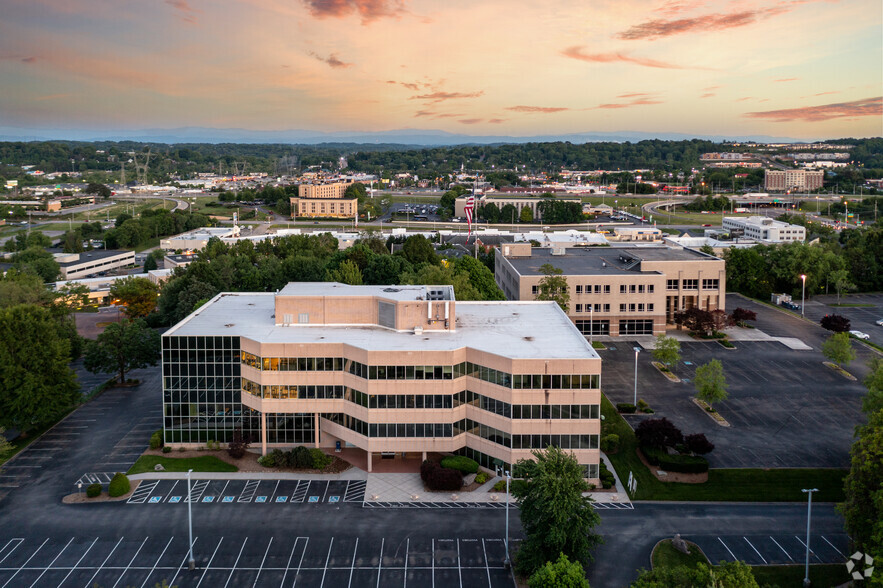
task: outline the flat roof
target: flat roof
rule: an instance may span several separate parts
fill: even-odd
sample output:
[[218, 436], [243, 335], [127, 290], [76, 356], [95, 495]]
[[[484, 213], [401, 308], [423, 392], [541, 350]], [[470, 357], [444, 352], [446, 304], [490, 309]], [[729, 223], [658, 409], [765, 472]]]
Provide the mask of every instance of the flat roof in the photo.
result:
[[655, 246], [647, 247], [630, 246], [632, 247], [607, 247], [567, 248], [564, 255], [553, 255], [551, 248], [532, 248], [530, 257], [510, 257], [506, 258], [520, 275], [544, 275], [540, 268], [547, 263], [562, 270], [564, 275], [625, 275], [640, 272], [640, 265], [630, 261], [623, 261], [623, 257], [629, 260], [652, 261], [693, 261], [703, 259], [716, 259], [703, 253], [688, 249]]
[[304, 325], [275, 326], [275, 295], [271, 293], [222, 293], [198, 309], [186, 319], [166, 332], [164, 336], [240, 336], [263, 343], [284, 343], [317, 344], [341, 343], [372, 351], [449, 351], [468, 347], [501, 356], [519, 359], [598, 359], [599, 355], [555, 302], [515, 301], [457, 302], [456, 331], [425, 331], [419, 336], [410, 331], [396, 331], [377, 326], [359, 325], [350, 326]]
[[[124, 255], [131, 255], [134, 257], [134, 251], [118, 250], [112, 250], [96, 249], [89, 251], [85, 251], [78, 254], [79, 256], [77, 261], [59, 262], [59, 267], [69, 267], [83, 264], [92, 261]], [[64, 254], [67, 255], [74, 255], [72, 254]]]
[[369, 285], [354, 286], [336, 282], [290, 282], [278, 292], [278, 296], [304, 296], [308, 297], [325, 296], [330, 297], [345, 296], [349, 297], [356, 296], [376, 296], [401, 301], [426, 300], [429, 291], [441, 291], [443, 298], [433, 297], [434, 300], [454, 300], [453, 287], [449, 285], [434, 286], [420, 285], [381, 285], [377, 286]]

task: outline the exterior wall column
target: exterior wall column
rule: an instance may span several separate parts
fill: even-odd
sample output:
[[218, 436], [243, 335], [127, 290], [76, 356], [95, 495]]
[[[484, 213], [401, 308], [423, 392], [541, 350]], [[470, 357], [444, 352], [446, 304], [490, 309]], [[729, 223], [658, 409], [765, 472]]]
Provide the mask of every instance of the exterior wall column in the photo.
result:
[[314, 413], [314, 426], [315, 432], [314, 439], [315, 443], [314, 444], [317, 449], [320, 445], [320, 432], [319, 413]]
[[262, 412], [261, 415], [261, 452], [263, 456], [267, 455], [267, 434], [266, 417], [266, 413]]
[[370, 473], [372, 472], [372, 453], [371, 451], [367, 451], [367, 472]]
[[427, 453], [428, 452], [424, 451], [422, 453], [422, 461], [426, 461], [427, 459]]

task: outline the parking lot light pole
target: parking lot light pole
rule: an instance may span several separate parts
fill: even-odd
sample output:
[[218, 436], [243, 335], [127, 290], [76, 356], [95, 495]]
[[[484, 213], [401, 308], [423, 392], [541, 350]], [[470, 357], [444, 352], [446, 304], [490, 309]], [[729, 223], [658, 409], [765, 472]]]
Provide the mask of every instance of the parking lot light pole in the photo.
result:
[[511, 472], [502, 468], [498, 468], [496, 472], [500, 475], [505, 476], [506, 480], [506, 499], [505, 534], [504, 539], [505, 557], [504, 564], [507, 568], [511, 566], [509, 548], [509, 514], [510, 490]]
[[195, 569], [195, 560], [193, 554], [192, 512], [191, 489], [191, 474], [193, 470], [189, 469], [187, 473], [187, 499], [188, 511], [189, 551], [188, 560], [189, 568], [191, 571]]
[[638, 362], [638, 358], [641, 348], [636, 346], [634, 347], [635, 355], [635, 361], [634, 384], [634, 405], [637, 406], [637, 376]]
[[817, 487], [810, 489], [802, 489], [802, 492], [808, 494], [808, 505], [807, 524], [806, 547], [805, 572], [805, 576], [803, 583], [804, 588], [808, 588], [812, 585], [809, 579], [809, 565], [810, 543], [810, 529], [811, 517], [812, 493], [818, 491]]
[[801, 274], [800, 277], [802, 281], [802, 294], [801, 313], [801, 317], [805, 316], [804, 310], [805, 302], [805, 294], [806, 274]]

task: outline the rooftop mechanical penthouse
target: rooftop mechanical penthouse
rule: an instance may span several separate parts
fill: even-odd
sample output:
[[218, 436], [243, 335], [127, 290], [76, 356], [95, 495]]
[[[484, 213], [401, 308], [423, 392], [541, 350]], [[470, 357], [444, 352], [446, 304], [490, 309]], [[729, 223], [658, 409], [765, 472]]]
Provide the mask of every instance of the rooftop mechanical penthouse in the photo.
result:
[[427, 452], [451, 452], [468, 455], [487, 467], [528, 457], [531, 449], [555, 445], [574, 452], [590, 480], [598, 481], [601, 359], [558, 306], [551, 302], [456, 302], [452, 286], [351, 286], [338, 283], [291, 283], [277, 293], [221, 293], [163, 335], [164, 434], [166, 443], [187, 445], [230, 440], [236, 428], [251, 436], [264, 454], [274, 447], [308, 444], [319, 447], [354, 447], [366, 452], [369, 472], [373, 459], [392, 454], [424, 458]]

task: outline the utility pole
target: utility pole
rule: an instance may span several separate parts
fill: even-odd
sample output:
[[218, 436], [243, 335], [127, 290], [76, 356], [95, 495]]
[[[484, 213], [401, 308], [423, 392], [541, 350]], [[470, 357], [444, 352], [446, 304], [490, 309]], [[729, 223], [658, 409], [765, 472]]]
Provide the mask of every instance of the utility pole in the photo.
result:
[[818, 491], [817, 487], [810, 489], [802, 489], [802, 492], [808, 494], [808, 506], [807, 523], [806, 546], [805, 569], [805, 576], [803, 583], [804, 588], [808, 588], [812, 585], [809, 579], [809, 565], [810, 543], [811, 508], [812, 504], [812, 493]]

